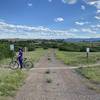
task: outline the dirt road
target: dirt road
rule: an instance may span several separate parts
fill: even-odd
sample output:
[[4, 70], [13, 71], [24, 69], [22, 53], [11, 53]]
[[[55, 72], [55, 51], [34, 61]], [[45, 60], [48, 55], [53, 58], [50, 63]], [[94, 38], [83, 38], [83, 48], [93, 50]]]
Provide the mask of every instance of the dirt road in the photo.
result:
[[[95, 91], [88, 89], [84, 81], [83, 83], [83, 79], [74, 71], [70, 69], [61, 69], [61, 67], [67, 67], [67, 66], [55, 59], [54, 53], [52, 50], [50, 54], [49, 55], [49, 56], [51, 59], [52, 60], [48, 60], [48, 55], [45, 55], [39, 62], [35, 67], [38, 68], [44, 68], [42, 69], [34, 69], [30, 71], [30, 74], [26, 81], [25, 85], [21, 88], [20, 89], [16, 95], [17, 96], [13, 99], [16, 100], [100, 100], [100, 94], [95, 92]], [[50, 68], [51, 66], [52, 68], [48, 70], [47, 68]], [[55, 67], [59, 69], [57, 69], [53, 68]]]

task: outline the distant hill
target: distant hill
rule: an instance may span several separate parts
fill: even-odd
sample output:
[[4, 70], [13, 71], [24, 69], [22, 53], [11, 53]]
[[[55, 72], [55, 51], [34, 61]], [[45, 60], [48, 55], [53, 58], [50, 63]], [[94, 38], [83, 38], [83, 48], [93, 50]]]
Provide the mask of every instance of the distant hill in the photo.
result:
[[59, 40], [67, 42], [100, 42], [100, 38], [75, 38], [61, 39], [28, 39], [14, 38], [10, 38], [8, 39], [0, 39], [1, 40], [15, 41], [22, 41], [35, 40], [33, 41], [38, 40], [49, 40], [47, 41], [51, 40], [54, 40], [59, 41]]
[[66, 42], [98, 42], [99, 41], [100, 43], [100, 38], [70, 38], [63, 40]]

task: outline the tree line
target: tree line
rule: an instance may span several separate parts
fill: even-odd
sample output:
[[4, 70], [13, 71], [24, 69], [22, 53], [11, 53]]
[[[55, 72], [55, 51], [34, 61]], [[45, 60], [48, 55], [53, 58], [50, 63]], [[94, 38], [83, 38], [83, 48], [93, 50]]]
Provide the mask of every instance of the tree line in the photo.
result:
[[58, 49], [63, 51], [76, 52], [85, 52], [87, 47], [89, 47], [91, 52], [99, 52], [100, 50], [100, 42], [66, 42], [62, 40], [28, 40], [18, 41], [4, 40], [0, 40], [0, 59], [7, 58], [12, 56], [12, 52], [10, 50], [10, 44], [14, 44], [15, 46], [15, 51], [17, 52], [19, 48], [23, 48], [24, 50], [24, 47], [27, 47], [28, 51], [33, 51], [37, 48], [41, 48], [45, 49], [52, 48]]

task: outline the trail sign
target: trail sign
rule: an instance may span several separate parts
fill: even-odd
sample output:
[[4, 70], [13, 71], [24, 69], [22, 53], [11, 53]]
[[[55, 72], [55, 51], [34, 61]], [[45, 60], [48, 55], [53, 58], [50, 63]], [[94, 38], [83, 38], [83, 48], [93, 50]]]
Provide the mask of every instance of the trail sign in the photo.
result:
[[14, 51], [14, 44], [11, 44], [10, 46], [10, 50], [13, 51]]
[[89, 53], [90, 52], [90, 48], [86, 48], [86, 52]]
[[86, 52], [87, 58], [87, 65], [89, 62], [88, 59], [89, 61], [89, 56], [90, 48], [86, 48]]

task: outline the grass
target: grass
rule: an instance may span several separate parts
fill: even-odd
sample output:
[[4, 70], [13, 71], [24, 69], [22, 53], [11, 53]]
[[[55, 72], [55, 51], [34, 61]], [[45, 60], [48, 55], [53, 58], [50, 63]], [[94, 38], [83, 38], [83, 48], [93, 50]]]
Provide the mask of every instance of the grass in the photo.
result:
[[9, 70], [10, 71], [6, 70], [2, 70], [2, 72], [0, 74], [0, 95], [1, 97], [5, 96], [3, 97], [8, 96], [13, 96], [16, 90], [23, 84], [23, 80], [24, 80], [26, 75], [25, 72], [26, 71], [17, 70], [13, 71]]
[[25, 57], [33, 61], [34, 62], [38, 62], [38, 61], [42, 55], [45, 55], [43, 54], [47, 51], [41, 48], [40, 49], [36, 49], [35, 51], [24, 53], [24, 57]]
[[0, 64], [5, 65], [10, 64], [8, 63], [12, 60], [9, 58], [5, 59], [0, 60]]
[[81, 68], [77, 69], [78, 72], [86, 78], [90, 80], [92, 82], [96, 84], [100, 84], [100, 66], [97, 66], [93, 67]]
[[[75, 65], [73, 66], [82, 65], [87, 65], [87, 61], [86, 54], [85, 52], [72, 52], [58, 51], [57, 49], [56, 53], [56, 57], [64, 62], [65, 64], [70, 65]], [[88, 63], [90, 64], [97, 63], [99, 60], [100, 62], [100, 52], [93, 52], [89, 53]]]

